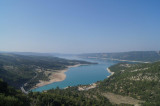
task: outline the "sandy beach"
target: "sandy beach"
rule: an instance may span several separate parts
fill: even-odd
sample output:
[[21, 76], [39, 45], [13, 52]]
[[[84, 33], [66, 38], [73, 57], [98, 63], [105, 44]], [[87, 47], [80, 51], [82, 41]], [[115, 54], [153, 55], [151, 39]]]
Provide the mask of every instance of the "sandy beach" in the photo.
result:
[[112, 74], [109, 76], [108, 77], [108, 78], [113, 75], [115, 73], [113, 72], [108, 68], [107, 67], [107, 71]]
[[65, 72], [68, 71], [69, 68], [73, 67], [77, 67], [81, 65], [84, 65], [82, 64], [76, 64], [78, 65], [69, 66], [65, 69], [61, 70], [57, 70], [57, 72], [53, 73], [49, 76], [49, 81], [45, 81], [39, 80], [39, 83], [36, 84], [32, 89], [33, 89], [46, 85], [56, 82], [62, 81], [65, 80], [66, 76]]
[[[78, 65], [69, 66], [65, 69], [61, 70], [57, 70], [57, 72], [51, 73], [51, 75], [49, 77], [49, 81], [47, 81], [39, 80], [39, 83], [36, 84], [32, 89], [33, 89], [43, 86], [56, 82], [62, 81], [65, 80], [66, 76], [65, 72], [68, 71], [69, 68], [73, 67], [77, 67], [81, 65], [84, 65], [82, 64], [76, 64]], [[108, 77], [108, 78], [113, 75], [114, 73], [115, 72], [110, 72], [112, 71], [108, 68], [107, 67], [107, 71], [112, 74], [109, 76]]]

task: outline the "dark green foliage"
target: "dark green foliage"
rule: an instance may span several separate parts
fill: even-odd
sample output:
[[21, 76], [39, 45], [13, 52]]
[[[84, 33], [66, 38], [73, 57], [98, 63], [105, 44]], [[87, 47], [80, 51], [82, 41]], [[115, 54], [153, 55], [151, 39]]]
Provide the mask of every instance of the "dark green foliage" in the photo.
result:
[[27, 82], [28, 84], [29, 85], [25, 86], [25, 89], [29, 89], [32, 87], [41, 80], [48, 80], [48, 76], [47, 76], [43, 73], [47, 70], [52, 71], [57, 71], [63, 69], [65, 69], [67, 66], [79, 64], [92, 64], [89, 62], [74, 60], [68, 60], [55, 57], [43, 56], [27, 56], [5, 53], [1, 53], [0, 56], [0, 78], [1, 78], [8, 83], [8, 84], [17, 88], [19, 88], [24, 85], [23, 84]]
[[[96, 95], [95, 94], [90, 92], [90, 93], [87, 91], [78, 91], [76, 87], [70, 87], [70, 88], [62, 90], [57, 88], [58, 89], [54, 89], [44, 92], [41, 93], [37, 92], [33, 92], [29, 93], [29, 97], [32, 98], [32, 102], [31, 104], [35, 106], [49, 106], [47, 105], [52, 106], [109, 106], [113, 105], [108, 101], [109, 100], [103, 97], [104, 96]], [[95, 96], [93, 97], [94, 94]]]
[[0, 81], [0, 106], [112, 106], [112, 104], [107, 99], [100, 95], [95, 94], [95, 92], [89, 91], [79, 92], [77, 89], [77, 87], [72, 87], [63, 90], [58, 88], [57, 89], [53, 89], [45, 92], [39, 93], [41, 92], [31, 92], [27, 95], [24, 94], [20, 92], [20, 91], [8, 86], [7, 83], [6, 83], [1, 80]]
[[23, 94], [19, 91], [14, 89], [14, 88], [8, 86], [7, 83], [3, 82], [0, 78], [0, 106], [29, 106], [30, 102], [27, 96]]

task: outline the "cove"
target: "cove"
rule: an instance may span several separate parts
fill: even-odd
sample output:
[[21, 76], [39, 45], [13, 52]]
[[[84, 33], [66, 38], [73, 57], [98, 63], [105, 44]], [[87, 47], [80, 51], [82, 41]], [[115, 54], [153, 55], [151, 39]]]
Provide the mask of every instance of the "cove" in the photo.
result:
[[103, 80], [108, 76], [111, 74], [105, 69], [108, 67], [119, 62], [115, 61], [104, 61], [95, 59], [93, 60], [87, 60], [85, 61], [96, 62], [99, 64], [83, 65], [76, 67], [69, 68], [67, 72], [65, 72], [66, 76], [66, 79], [62, 81], [58, 82], [56, 82], [37, 88], [36, 88], [32, 90], [33, 92], [37, 91], [42, 92], [42, 91], [52, 89], [58, 87], [63, 89], [64, 88], [70, 86], [83, 85], [95, 83], [95, 82]]

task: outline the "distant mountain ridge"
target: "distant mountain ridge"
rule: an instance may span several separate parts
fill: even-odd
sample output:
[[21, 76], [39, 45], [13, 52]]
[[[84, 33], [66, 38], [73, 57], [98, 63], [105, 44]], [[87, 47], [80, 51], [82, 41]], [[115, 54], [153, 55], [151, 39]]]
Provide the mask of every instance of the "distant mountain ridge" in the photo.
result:
[[75, 56], [82, 58], [95, 58], [104, 59], [124, 61], [132, 61], [147, 62], [152, 62], [159, 61], [160, 59], [160, 51], [137, 51], [121, 52], [105, 53], [90, 53], [78, 54], [74, 54], [52, 53], [46, 53], [30, 52], [8, 52], [0, 51], [0, 53], [4, 53], [15, 54], [19, 55], [32, 56], [49, 56], [56, 57]]
[[47, 53], [33, 52], [10, 52], [4, 51], [0, 51], [0, 53], [4, 53], [15, 54], [19, 55], [32, 56], [51, 56], [55, 57], [68, 56], [75, 56], [75, 54], [71, 54], [59, 53], [51, 53], [45, 52]]
[[79, 57], [84, 58], [92, 58], [107, 59], [111, 59], [115, 60], [113, 59], [121, 60], [136, 61], [151, 62], [159, 61], [160, 59], [160, 52], [156, 51], [133, 51], [129, 52], [125, 52], [109, 53], [95, 53], [83, 54], [79, 55]]

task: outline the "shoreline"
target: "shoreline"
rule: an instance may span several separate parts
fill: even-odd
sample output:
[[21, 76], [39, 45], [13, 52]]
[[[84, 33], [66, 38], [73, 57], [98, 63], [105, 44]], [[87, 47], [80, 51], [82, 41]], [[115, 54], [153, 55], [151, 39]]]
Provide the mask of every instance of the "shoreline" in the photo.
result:
[[[151, 63], [146, 61], [141, 61], [129, 60], [123, 60], [119, 59], [107, 58], [100, 58], [101, 59], [105, 59], [118, 61], [127, 62], [131, 62], [144, 63]], [[99, 57], [87, 57], [90, 58], [97, 58]]]
[[[97, 87], [97, 82], [94, 83], [86, 85], [82, 86], [84, 85], [80, 86], [78, 86], [78, 91], [82, 91], [92, 89], [96, 87]], [[113, 72], [108, 68], [105, 69], [111, 74], [108, 76], [106, 77], [108, 78], [114, 74], [114, 72]]]
[[[65, 72], [67, 72], [70, 68], [75, 67], [77, 67], [83, 65], [87, 65], [85, 64], [78, 64], [71, 66], [67, 66], [67, 68], [62, 70], [56, 70], [58, 71], [49, 76], [49, 81], [45, 81], [39, 80], [39, 83], [38, 83], [29, 90], [31, 90], [44, 86], [55, 82], [59, 82], [65, 80], [66, 79], [66, 75]], [[108, 78], [114, 74], [114, 72], [112, 72], [109, 68], [105, 69], [110, 73], [110, 75], [106, 77]], [[92, 83], [95, 84], [97, 83]]]
[[114, 72], [112, 72], [109, 68], [105, 69], [112, 75], [107, 76], [107, 78], [108, 78], [114, 74]]
[[44, 86], [55, 82], [59, 82], [65, 80], [66, 79], [66, 75], [65, 72], [67, 72], [70, 68], [75, 67], [77, 67], [82, 65], [84, 64], [78, 64], [71, 66], [67, 66], [67, 68], [62, 70], [56, 70], [58, 71], [49, 76], [49, 81], [45, 81], [39, 80], [39, 83], [38, 83], [29, 90], [31, 90]]

